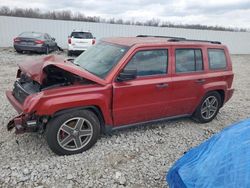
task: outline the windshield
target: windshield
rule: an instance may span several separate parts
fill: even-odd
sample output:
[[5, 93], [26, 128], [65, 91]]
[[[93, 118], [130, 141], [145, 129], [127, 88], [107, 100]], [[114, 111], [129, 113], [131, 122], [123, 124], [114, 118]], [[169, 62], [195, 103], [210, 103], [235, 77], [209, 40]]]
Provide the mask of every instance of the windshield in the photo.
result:
[[124, 55], [127, 51], [127, 47], [123, 46], [116, 45], [110, 44], [103, 42], [101, 42], [91, 47], [85, 52], [84, 52], [73, 62], [77, 65], [78, 65], [87, 71], [101, 78], [105, 78], [107, 75], [111, 70], [119, 61]]

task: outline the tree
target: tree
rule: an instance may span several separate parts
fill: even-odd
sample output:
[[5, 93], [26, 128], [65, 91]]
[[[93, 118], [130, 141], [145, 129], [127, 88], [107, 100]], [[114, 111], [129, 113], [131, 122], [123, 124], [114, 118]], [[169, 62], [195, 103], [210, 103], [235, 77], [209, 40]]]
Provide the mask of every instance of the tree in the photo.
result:
[[211, 26], [196, 24], [176, 24], [166, 21], [162, 21], [158, 19], [153, 18], [144, 22], [134, 20], [134, 17], [133, 19], [124, 21], [124, 20], [120, 18], [116, 20], [115, 18], [108, 19], [97, 17], [99, 16], [85, 16], [83, 13], [77, 12], [73, 14], [70, 10], [52, 11], [41, 12], [40, 9], [36, 8], [35, 9], [29, 8], [25, 9], [19, 8], [10, 9], [10, 8], [6, 6], [2, 6], [1, 8], [0, 6], [0, 15], [7, 16], [23, 17], [34, 18], [48, 19], [59, 20], [72, 20], [77, 21], [94, 22], [98, 22], [115, 24], [136, 25], [140, 26], [145, 25], [145, 26], [162, 27], [184, 28], [193, 29], [209, 30], [228, 31], [243, 32], [250, 31], [249, 29], [234, 27], [236, 28], [229, 27], [215, 26]]

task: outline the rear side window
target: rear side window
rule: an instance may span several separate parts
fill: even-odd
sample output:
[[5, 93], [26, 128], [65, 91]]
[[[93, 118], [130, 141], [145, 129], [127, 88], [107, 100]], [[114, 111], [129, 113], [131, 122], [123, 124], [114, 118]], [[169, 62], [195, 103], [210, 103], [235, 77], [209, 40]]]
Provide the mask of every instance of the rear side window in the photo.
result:
[[73, 32], [71, 33], [71, 37], [72, 37], [80, 39], [92, 39], [93, 37], [91, 33], [87, 32]]
[[226, 67], [227, 66], [225, 53], [223, 49], [208, 49], [208, 51], [209, 65], [210, 69], [216, 70], [217, 69], [225, 69]]
[[47, 34], [44, 35], [45, 39], [49, 40], [50, 38], [51, 37]]
[[203, 70], [203, 64], [202, 53], [200, 49], [176, 49], [176, 72], [179, 73], [192, 72], [199, 71]]
[[140, 76], [158, 75], [167, 73], [168, 55], [168, 50], [166, 49], [160, 49], [158, 50], [150, 50], [140, 51], [135, 54], [126, 66], [125, 69], [136, 69], [137, 71], [137, 75]]

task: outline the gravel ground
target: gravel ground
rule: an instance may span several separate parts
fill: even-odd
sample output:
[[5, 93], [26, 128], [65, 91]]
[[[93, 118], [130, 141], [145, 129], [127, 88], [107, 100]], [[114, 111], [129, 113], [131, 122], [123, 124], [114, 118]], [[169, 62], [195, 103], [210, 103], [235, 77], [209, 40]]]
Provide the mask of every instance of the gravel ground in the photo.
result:
[[[198, 124], [187, 118], [164, 122], [156, 123], [151, 126], [143, 126], [126, 130], [115, 132], [110, 136], [103, 136], [93, 148], [81, 154], [70, 156], [57, 156], [50, 151], [43, 136], [34, 133], [30, 134], [16, 135], [11, 132], [7, 132], [6, 127], [8, 120], [16, 114], [16, 113], [5, 97], [5, 90], [11, 89], [15, 78], [17, 68], [16, 63], [27, 58], [34, 58], [42, 55], [34, 54], [18, 54], [11, 49], [0, 49], [0, 110], [0, 176], [0, 187], [126, 187], [131, 187], [135, 188], [146, 187], [167, 187], [165, 179], [165, 175], [173, 163], [186, 151], [202, 142], [225, 127], [239, 120], [249, 117], [250, 111], [250, 55], [240, 56], [241, 55], [232, 56], [235, 75], [234, 85], [235, 93], [232, 99], [223, 107], [215, 120], [206, 124]], [[58, 54], [66, 57], [65, 53], [58, 53]]]

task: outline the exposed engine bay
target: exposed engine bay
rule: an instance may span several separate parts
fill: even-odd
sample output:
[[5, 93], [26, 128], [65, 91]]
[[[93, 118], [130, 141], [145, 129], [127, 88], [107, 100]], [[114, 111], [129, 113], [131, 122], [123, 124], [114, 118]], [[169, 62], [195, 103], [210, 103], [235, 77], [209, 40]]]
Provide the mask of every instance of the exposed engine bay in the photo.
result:
[[33, 80], [24, 73], [19, 70], [18, 69], [17, 80], [14, 84], [13, 94], [16, 99], [21, 103], [23, 103], [27, 96], [34, 93], [37, 93], [44, 90], [51, 89], [57, 87], [67, 86], [72, 85], [76, 83], [81, 84], [92, 84], [93, 82], [81, 77], [69, 72], [62, 69], [58, 67], [53, 65], [48, 65], [50, 66], [46, 66], [43, 70], [44, 76], [44, 78], [41, 85], [37, 82]]
[[46, 66], [43, 71], [44, 71], [45, 75], [46, 75], [43, 81], [41, 86], [41, 90], [47, 89], [52, 87], [63, 86], [71, 85], [75, 83], [85, 84], [89, 84], [93, 83], [93, 82], [79, 76], [64, 70], [60, 68], [53, 65], [48, 65], [50, 66]]

